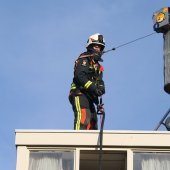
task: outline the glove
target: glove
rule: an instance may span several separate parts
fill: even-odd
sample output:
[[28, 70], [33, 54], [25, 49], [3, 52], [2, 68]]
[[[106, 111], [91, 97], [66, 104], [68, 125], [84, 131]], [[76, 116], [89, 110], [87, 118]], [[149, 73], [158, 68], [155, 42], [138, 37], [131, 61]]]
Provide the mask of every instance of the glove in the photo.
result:
[[104, 94], [105, 93], [105, 89], [104, 84], [99, 84], [101, 85], [92, 83], [88, 89], [88, 92], [96, 96], [100, 96]]
[[96, 85], [98, 90], [100, 90], [103, 94], [101, 95], [105, 94], [105, 85], [103, 80], [99, 80], [99, 82], [98, 80]]
[[103, 85], [99, 85], [98, 88], [104, 95], [105, 93], [105, 87]]
[[104, 91], [100, 89], [96, 89], [95, 91], [95, 95], [100, 96], [102, 96], [104, 93]]

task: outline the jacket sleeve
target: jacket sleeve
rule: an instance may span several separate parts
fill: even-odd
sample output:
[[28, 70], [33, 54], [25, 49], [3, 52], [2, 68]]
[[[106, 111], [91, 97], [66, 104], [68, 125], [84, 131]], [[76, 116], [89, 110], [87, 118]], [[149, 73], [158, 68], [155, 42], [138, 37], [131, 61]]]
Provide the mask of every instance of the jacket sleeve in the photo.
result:
[[88, 91], [93, 92], [95, 91], [96, 87], [96, 86], [89, 78], [89, 72], [90, 74], [89, 66], [89, 62], [87, 58], [80, 58], [82, 59], [78, 59], [76, 65], [74, 74], [74, 78], [78, 85], [82, 88]]
[[100, 70], [99, 68], [100, 72], [97, 82], [97, 88], [103, 92], [104, 95], [105, 91], [105, 84], [103, 80], [103, 73], [104, 69], [102, 65], [100, 65]]

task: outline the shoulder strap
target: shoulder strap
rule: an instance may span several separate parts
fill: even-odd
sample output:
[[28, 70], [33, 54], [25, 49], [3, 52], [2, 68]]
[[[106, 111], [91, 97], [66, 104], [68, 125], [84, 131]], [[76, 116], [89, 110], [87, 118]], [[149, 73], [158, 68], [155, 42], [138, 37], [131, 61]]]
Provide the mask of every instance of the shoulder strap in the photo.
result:
[[91, 54], [83, 54], [78, 57], [79, 59], [82, 58], [86, 58], [94, 56]]

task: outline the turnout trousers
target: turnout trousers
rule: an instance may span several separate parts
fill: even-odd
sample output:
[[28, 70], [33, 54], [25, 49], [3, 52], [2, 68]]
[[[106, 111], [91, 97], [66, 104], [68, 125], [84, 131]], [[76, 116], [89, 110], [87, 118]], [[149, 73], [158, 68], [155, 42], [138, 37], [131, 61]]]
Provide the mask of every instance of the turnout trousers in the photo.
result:
[[69, 96], [69, 100], [72, 106], [72, 108], [74, 112], [74, 130], [96, 130], [98, 129], [97, 122], [97, 113], [93, 101], [89, 99], [86, 95], [82, 93], [81, 95], [77, 95], [71, 94]]

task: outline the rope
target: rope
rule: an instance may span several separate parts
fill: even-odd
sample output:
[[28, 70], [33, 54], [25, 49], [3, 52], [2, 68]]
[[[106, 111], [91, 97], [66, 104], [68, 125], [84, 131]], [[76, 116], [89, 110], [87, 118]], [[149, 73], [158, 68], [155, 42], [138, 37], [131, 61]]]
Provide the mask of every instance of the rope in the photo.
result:
[[99, 136], [100, 142], [100, 146], [99, 161], [99, 170], [102, 170], [102, 163], [103, 149], [102, 151], [103, 145], [103, 132], [104, 126], [105, 116], [105, 112], [103, 107], [102, 98], [102, 96], [99, 101], [99, 104], [97, 114], [102, 116], [101, 122], [99, 135], [101, 136]]
[[118, 48], [121, 48], [122, 47], [130, 44], [140, 40], [143, 39], [144, 39], [156, 33], [157, 32], [154, 32], [146, 35], [133, 40], [122, 44], [117, 46], [118, 47], [115, 47], [109, 50], [104, 51], [103, 53], [106, 53], [110, 51], [115, 50]]

